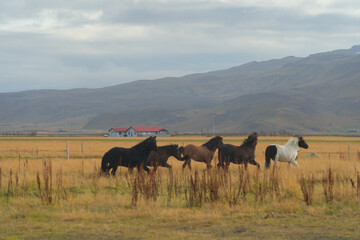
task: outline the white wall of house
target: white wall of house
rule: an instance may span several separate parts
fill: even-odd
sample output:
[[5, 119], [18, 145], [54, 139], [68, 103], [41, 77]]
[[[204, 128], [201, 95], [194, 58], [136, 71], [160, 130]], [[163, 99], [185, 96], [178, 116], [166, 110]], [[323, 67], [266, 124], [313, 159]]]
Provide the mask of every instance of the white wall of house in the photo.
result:
[[126, 135], [129, 137], [134, 137], [138, 136], [137, 130], [136, 132], [133, 128], [131, 128], [127, 130]]
[[119, 136], [119, 132], [114, 131], [116, 130], [111, 129], [109, 133], [110, 136], [113, 137], [118, 137]]
[[118, 132], [113, 129], [112, 128], [109, 132], [110, 137], [122, 137], [127, 133], [125, 132]]
[[139, 137], [140, 135], [143, 136], [152, 136], [157, 135], [157, 132], [148, 131], [150, 132], [144, 131], [140, 131], [142, 132], [138, 132]]

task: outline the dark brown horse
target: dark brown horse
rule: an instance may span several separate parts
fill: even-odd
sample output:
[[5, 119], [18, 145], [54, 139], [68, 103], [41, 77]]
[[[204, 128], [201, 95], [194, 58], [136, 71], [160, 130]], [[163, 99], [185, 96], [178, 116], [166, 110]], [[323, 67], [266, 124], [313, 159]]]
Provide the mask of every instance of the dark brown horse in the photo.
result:
[[146, 139], [138, 144], [130, 148], [115, 147], [111, 149], [103, 155], [101, 166], [102, 171], [108, 174], [111, 168], [112, 170], [111, 174], [115, 175], [118, 166], [122, 166], [127, 167], [131, 170], [136, 166], [140, 172], [142, 166], [145, 171], [149, 172], [149, 168], [147, 166], [147, 160], [149, 155], [151, 151], [157, 151], [156, 137], [150, 137]]
[[158, 166], [167, 167], [170, 171], [172, 167], [172, 166], [167, 163], [169, 157], [172, 156], [179, 160], [181, 160], [181, 155], [178, 148], [178, 145], [174, 144], [172, 145], [167, 145], [159, 147], [157, 152], [153, 151], [150, 154], [148, 158], [147, 164], [148, 166], [152, 166], [154, 167], [154, 171], [156, 171]]
[[223, 146], [223, 138], [219, 136], [216, 136], [205, 143], [201, 146], [196, 146], [192, 144], [187, 145], [183, 147], [178, 148], [183, 155], [184, 156], [180, 159], [185, 161], [182, 167], [184, 169], [187, 165], [191, 170], [191, 159], [196, 160], [194, 161], [202, 162], [206, 163], [208, 169], [212, 167], [211, 164], [212, 159], [217, 148], [219, 148], [222, 144]]
[[237, 164], [243, 164], [245, 165], [245, 169], [247, 169], [247, 165], [248, 163], [254, 165], [256, 165], [259, 169], [260, 165], [255, 161], [255, 150], [257, 143], [258, 134], [255, 132], [251, 132], [248, 136], [243, 142], [240, 146], [236, 146], [229, 144], [225, 144], [220, 147], [218, 151], [218, 165], [216, 166], [228, 169], [230, 162]]

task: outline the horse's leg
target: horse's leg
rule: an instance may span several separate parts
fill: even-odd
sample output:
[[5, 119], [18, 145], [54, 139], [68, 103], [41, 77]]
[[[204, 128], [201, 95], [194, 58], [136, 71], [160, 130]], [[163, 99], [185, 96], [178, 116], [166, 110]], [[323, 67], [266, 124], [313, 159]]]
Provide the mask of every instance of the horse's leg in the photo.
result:
[[191, 158], [189, 156], [188, 163], [187, 164], [189, 169], [191, 170]]
[[112, 172], [111, 171], [112, 176], [115, 176], [116, 171], [118, 167], [117, 165], [113, 167]]
[[278, 162], [279, 158], [277, 155], [274, 160], [274, 167], [276, 167]]
[[225, 159], [221, 159], [221, 161], [220, 159], [217, 165], [218, 168], [221, 168], [219, 167], [224, 168], [225, 167], [224, 160]]
[[158, 167], [158, 164], [156, 162], [154, 165], [153, 171], [156, 172]]
[[183, 171], [186, 166], [187, 164], [188, 166], [189, 156], [187, 155], [185, 156], [181, 159], [185, 160], [183, 165], [182, 167]]
[[210, 160], [209, 162], [206, 162], [207, 168], [207, 170], [211, 169], [212, 167]]
[[217, 167], [220, 168], [220, 167], [224, 168], [223, 157], [223, 153], [222, 155], [221, 151], [218, 151], [218, 162]]
[[143, 169], [148, 173], [150, 172], [150, 170], [144, 163], [144, 165]]
[[247, 162], [244, 162], [245, 169], [247, 172]]
[[172, 170], [172, 166], [167, 163], [166, 163], [162, 166], [168, 168], [170, 170]]
[[110, 170], [112, 167], [111, 166], [107, 166], [105, 172], [106, 176], [110, 175]]
[[224, 165], [226, 170], [228, 170], [229, 169], [230, 161], [229, 159], [226, 159], [225, 163], [227, 164]]
[[141, 168], [142, 170], [141, 165], [142, 164], [139, 164], [135, 167], [137, 167], [138, 173], [141, 173]]
[[290, 163], [291, 163], [297, 167], [299, 167], [298, 162], [297, 164], [296, 160], [291, 160]]
[[250, 161], [250, 164], [257, 166], [257, 168], [260, 168], [260, 164], [258, 163], [253, 159]]

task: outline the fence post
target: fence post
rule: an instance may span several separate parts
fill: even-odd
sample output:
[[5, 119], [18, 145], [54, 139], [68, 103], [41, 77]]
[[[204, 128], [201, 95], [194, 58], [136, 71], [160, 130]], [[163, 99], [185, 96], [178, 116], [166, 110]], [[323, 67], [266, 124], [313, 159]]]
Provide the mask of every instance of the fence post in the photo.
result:
[[348, 160], [350, 160], [350, 146], [348, 146]]
[[83, 142], [81, 142], [81, 149], [83, 155]]

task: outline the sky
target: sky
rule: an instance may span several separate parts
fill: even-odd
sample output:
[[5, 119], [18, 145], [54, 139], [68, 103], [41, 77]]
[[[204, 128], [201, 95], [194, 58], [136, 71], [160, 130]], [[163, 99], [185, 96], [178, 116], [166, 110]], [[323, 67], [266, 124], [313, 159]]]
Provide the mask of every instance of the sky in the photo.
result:
[[97, 88], [111, 86], [135, 80], [182, 76], [188, 74], [225, 69], [253, 61], [260, 61], [290, 56], [305, 57], [310, 54], [348, 48], [360, 44], [360, 1], [355, 0], [221, 0], [94, 0], [0, 0], [0, 92], [12, 92], [37, 89]]

